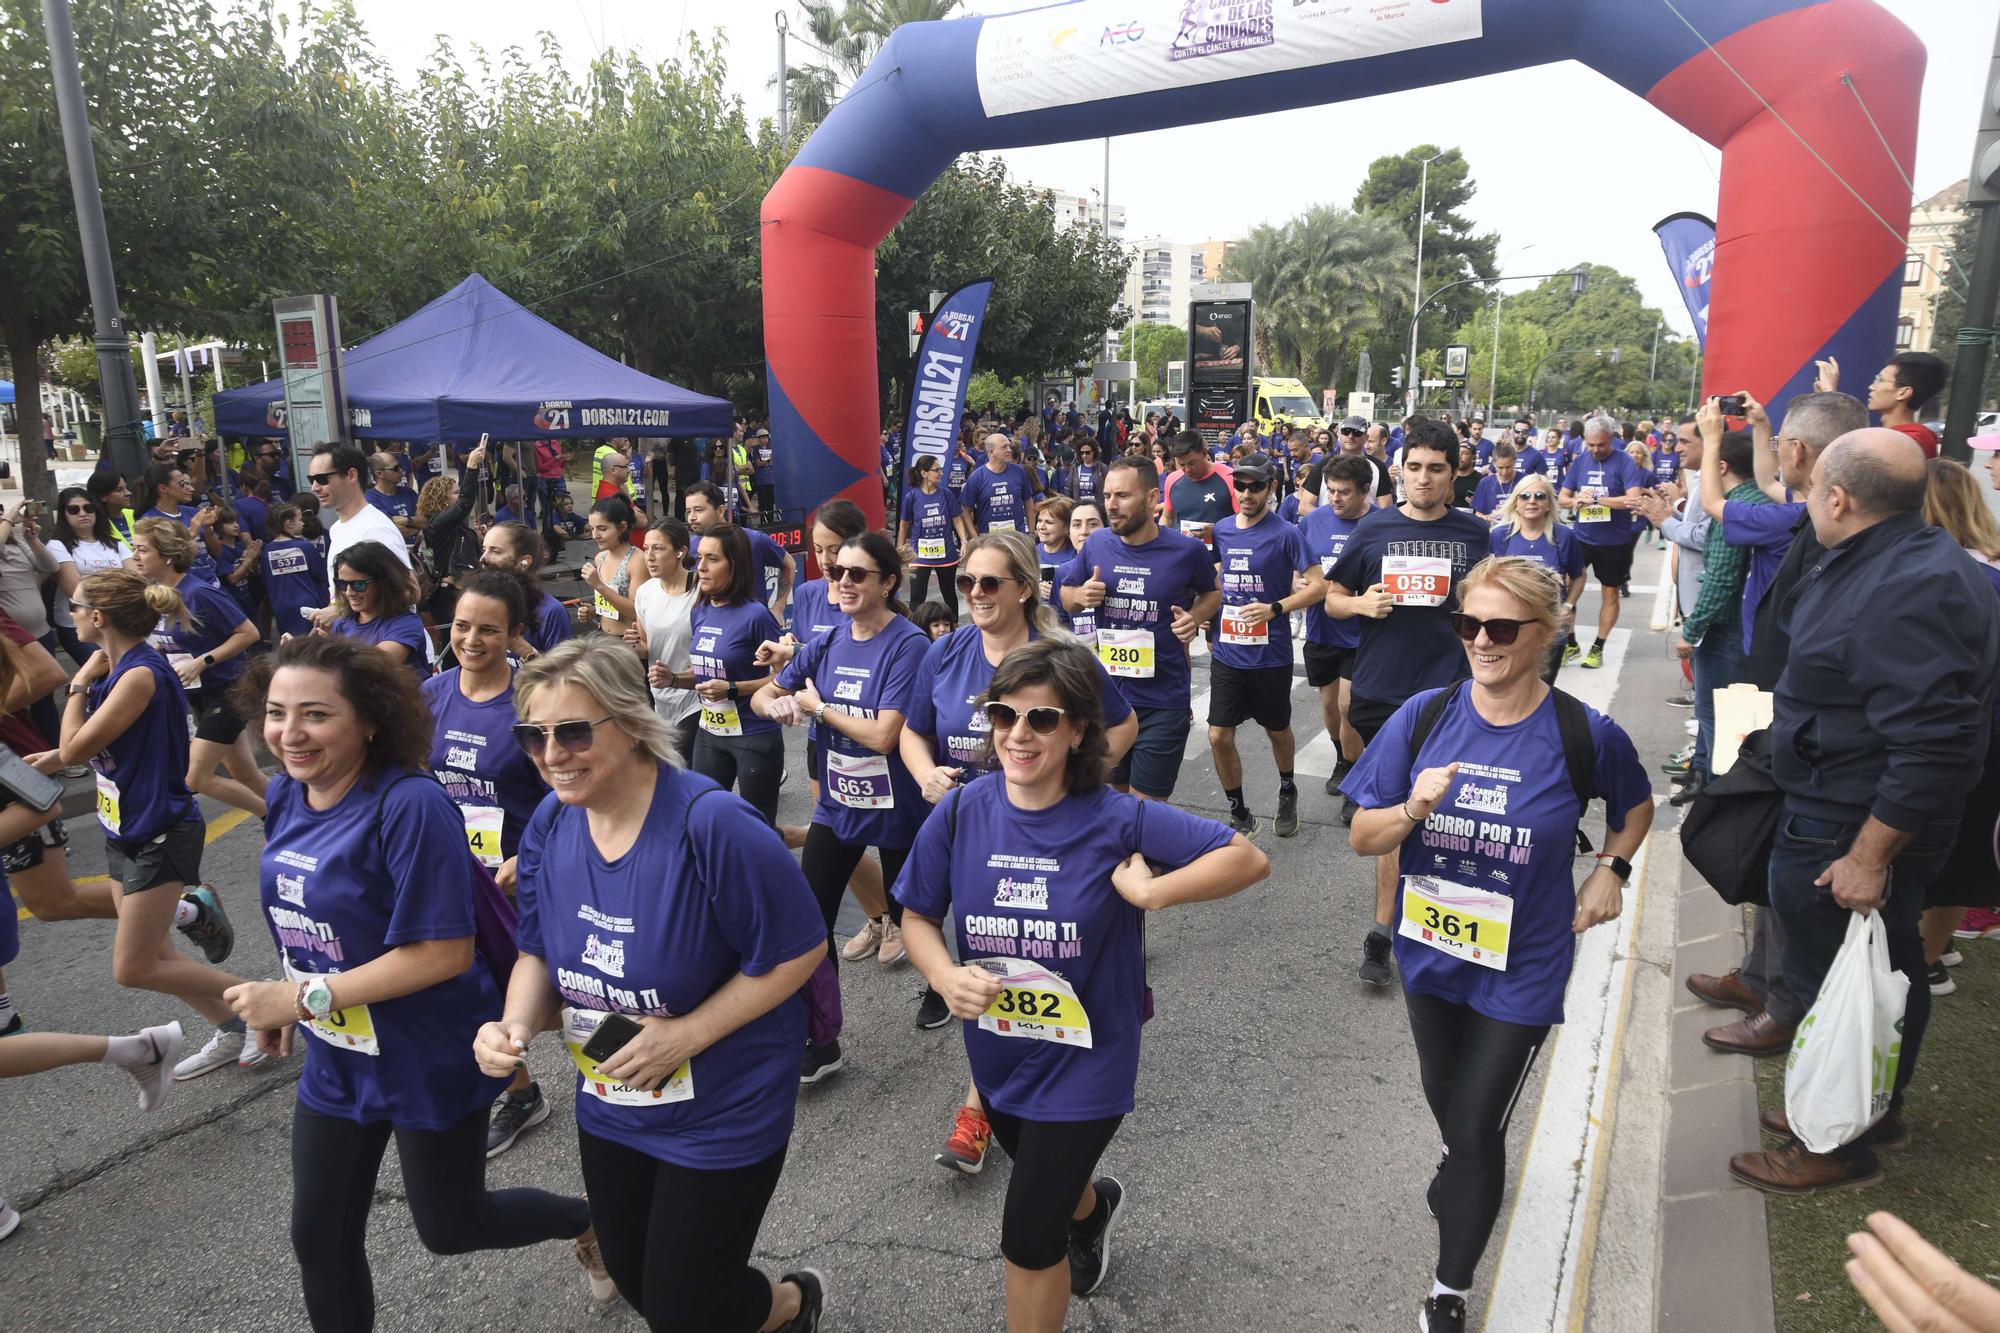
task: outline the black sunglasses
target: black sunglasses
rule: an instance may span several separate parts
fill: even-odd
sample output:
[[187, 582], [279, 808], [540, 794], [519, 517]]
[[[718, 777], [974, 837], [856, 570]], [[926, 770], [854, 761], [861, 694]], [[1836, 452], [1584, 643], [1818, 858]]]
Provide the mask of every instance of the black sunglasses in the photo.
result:
[[1238, 478], [1237, 483], [1239, 489], [1246, 492], [1260, 492], [1268, 489], [1270, 482], [1262, 479]]
[[985, 596], [993, 596], [998, 592], [1003, 583], [1020, 581], [1012, 576], [981, 576], [977, 578], [966, 574], [959, 574], [955, 581], [958, 591], [963, 594], [970, 594], [975, 588]]
[[835, 564], [826, 566], [826, 576], [830, 584], [849, 582], [862, 585], [868, 578], [883, 575], [882, 571], [856, 566], [846, 566]]
[[1462, 640], [1468, 643], [1476, 641], [1483, 629], [1491, 643], [1502, 646], [1514, 644], [1522, 627], [1537, 622], [1520, 619], [1496, 618], [1481, 620], [1460, 612], [1453, 612], [1449, 617], [1454, 629]]
[[329, 485], [339, 474], [332, 471], [327, 473], [308, 473], [309, 484], [319, 486]]
[[94, 511], [91, 505], [68, 504], [63, 507], [66, 514], [87, 515]]
[[370, 588], [375, 580], [373, 578], [343, 579], [336, 578], [333, 582], [336, 589], [342, 591], [365, 592]]
[[1365, 434], [1364, 430], [1349, 428], [1342, 428], [1339, 433], [1344, 436], [1361, 436]]
[[595, 721], [569, 720], [545, 727], [529, 723], [517, 723], [510, 729], [517, 743], [530, 758], [540, 758], [545, 749], [547, 740], [551, 735], [565, 750], [575, 753], [587, 753], [594, 742], [595, 728], [613, 719], [610, 714]]
[[[1039, 706], [1026, 709], [1025, 716], [1032, 731], [1040, 735], [1052, 734], [1060, 723], [1067, 710], [1051, 706]], [[993, 729], [997, 732], [1011, 731], [1023, 714], [1012, 706], [992, 701], [983, 707]]]

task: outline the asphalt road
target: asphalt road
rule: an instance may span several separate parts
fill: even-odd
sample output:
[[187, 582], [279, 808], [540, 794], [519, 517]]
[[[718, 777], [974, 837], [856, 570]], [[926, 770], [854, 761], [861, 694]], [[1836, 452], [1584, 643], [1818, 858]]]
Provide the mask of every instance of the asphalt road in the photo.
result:
[[[1422, 1194], [1437, 1156], [1397, 991], [1364, 988], [1353, 975], [1372, 906], [1372, 867], [1353, 854], [1311, 756], [1326, 754], [1316, 700], [1301, 676], [1294, 693], [1304, 825], [1294, 840], [1260, 834], [1274, 873], [1237, 899], [1169, 911], [1149, 923], [1148, 945], [1159, 1016], [1147, 1027], [1137, 1103], [1103, 1162], [1128, 1188], [1110, 1278], [1095, 1296], [1072, 1305], [1070, 1329], [1168, 1332], [1247, 1327], [1371, 1330], [1408, 1328], [1436, 1255]], [[218, 1333], [305, 1327], [289, 1238], [289, 1129], [298, 1059], [251, 1071], [226, 1070], [177, 1087], [160, 1113], [142, 1115], [125, 1075], [96, 1065], [0, 1083], [0, 1193], [26, 1213], [22, 1229], [0, 1246], [0, 1329]], [[959, 1177], [934, 1166], [967, 1073], [959, 1033], [915, 1029], [916, 974], [870, 962], [844, 969], [847, 1070], [802, 1094], [789, 1161], [760, 1237], [759, 1261], [773, 1271], [809, 1263], [830, 1279], [828, 1328], [890, 1333], [1003, 1328], [999, 1226], [1009, 1167], [997, 1147], [980, 1178]], [[415, 1239], [396, 1167], [385, 1161], [369, 1238], [382, 1330], [640, 1328], [629, 1310], [593, 1311], [567, 1245], [441, 1259]], [[33, 1030], [118, 1032], [179, 1016], [198, 1045], [207, 1026], [174, 1000], [121, 990], [110, 980], [111, 923], [27, 923], [7, 987]], [[1610, 697], [1649, 765], [1680, 742], [1683, 713], [1658, 703], [1678, 676], [1647, 624], [1649, 587], [1627, 602], [1625, 651], [1603, 672], [1565, 674]], [[489, 1168], [490, 1183], [579, 1190], [570, 1078], [557, 1046], [546, 1037], [530, 1059], [556, 1113]], [[275, 953], [256, 916], [257, 824], [253, 819], [214, 839], [204, 868], [242, 929], [231, 967], [251, 978], [275, 974]], [[1217, 816], [1225, 807], [1198, 724], [1177, 800]], [[1269, 819], [1277, 783], [1263, 738], [1244, 738], [1251, 806]], [[89, 819], [73, 821], [75, 875], [102, 874], [102, 843]], [[782, 818], [806, 821], [802, 739], [794, 733]], [[1532, 1118], [1534, 1090], [1517, 1111], [1514, 1151]], [[1634, 579], [1653, 579], [1658, 557], [1645, 547]]]

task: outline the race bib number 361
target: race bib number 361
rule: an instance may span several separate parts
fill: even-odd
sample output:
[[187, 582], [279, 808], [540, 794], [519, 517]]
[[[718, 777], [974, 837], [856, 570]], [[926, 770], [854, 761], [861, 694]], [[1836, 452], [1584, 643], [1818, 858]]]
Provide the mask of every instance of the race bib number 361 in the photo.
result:
[[1504, 895], [1455, 884], [1428, 876], [1404, 876], [1402, 917], [1398, 934], [1472, 964], [1505, 972], [1515, 901]]

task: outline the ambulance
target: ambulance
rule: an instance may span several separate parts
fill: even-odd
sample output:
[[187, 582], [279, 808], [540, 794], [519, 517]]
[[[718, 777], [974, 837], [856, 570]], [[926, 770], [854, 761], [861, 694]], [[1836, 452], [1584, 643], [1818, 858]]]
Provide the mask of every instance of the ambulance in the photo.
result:
[[1305, 386], [1296, 378], [1276, 378], [1257, 376], [1252, 380], [1254, 413], [1260, 425], [1267, 433], [1274, 424], [1281, 423], [1286, 426], [1304, 426], [1310, 429], [1328, 428], [1329, 423]]

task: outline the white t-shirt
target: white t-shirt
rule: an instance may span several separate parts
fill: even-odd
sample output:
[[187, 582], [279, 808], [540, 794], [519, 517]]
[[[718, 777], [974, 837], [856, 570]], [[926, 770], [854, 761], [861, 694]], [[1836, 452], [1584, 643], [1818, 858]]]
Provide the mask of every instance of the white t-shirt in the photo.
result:
[[[78, 543], [73, 547], [59, 540], [50, 540], [45, 545], [59, 566], [65, 562], [73, 563], [79, 578], [120, 567], [132, 554], [129, 546], [121, 540], [114, 547], [95, 540]], [[65, 628], [74, 628], [73, 614], [69, 598], [58, 589], [54, 598], [54, 623]]]
[[[663, 663], [673, 672], [682, 673], [690, 670], [691, 611], [699, 594], [693, 579], [689, 579], [687, 590], [680, 594], [669, 594], [658, 579], [648, 579], [634, 595], [635, 609], [647, 641], [649, 664]], [[663, 720], [671, 724], [680, 722], [696, 711], [699, 700], [692, 689], [652, 689], [656, 711]]]
[[329, 594], [333, 594], [332, 580], [337, 576], [338, 557], [346, 547], [362, 541], [374, 541], [383, 545], [407, 568], [411, 567], [405, 537], [389, 518], [379, 510], [364, 501], [359, 511], [351, 518], [335, 520], [328, 531], [327, 566], [329, 581]]

